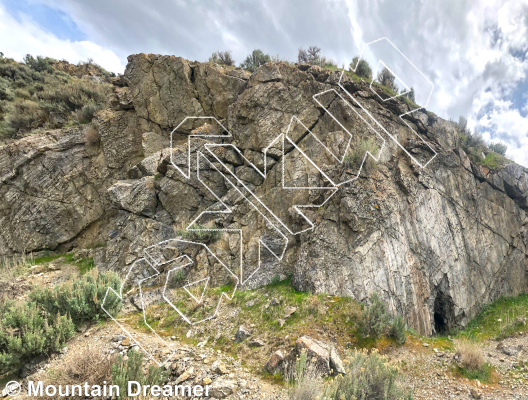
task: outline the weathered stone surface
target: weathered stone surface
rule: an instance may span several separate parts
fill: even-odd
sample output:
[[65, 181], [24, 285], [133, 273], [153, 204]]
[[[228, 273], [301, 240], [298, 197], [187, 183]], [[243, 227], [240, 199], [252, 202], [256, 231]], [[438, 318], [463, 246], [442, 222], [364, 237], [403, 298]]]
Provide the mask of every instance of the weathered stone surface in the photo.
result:
[[213, 398], [221, 399], [226, 397], [234, 393], [237, 389], [237, 383], [231, 380], [222, 378], [217, 378], [212, 384], [209, 391], [209, 395]]
[[154, 180], [150, 176], [139, 180], [120, 181], [116, 183], [108, 189], [108, 192], [110, 199], [114, 206], [138, 214], [142, 214], [149, 217], [153, 217], [156, 211], [157, 199], [156, 192], [154, 188]]
[[222, 361], [218, 360], [214, 362], [211, 368], [215, 373], [220, 374], [225, 374], [229, 373], [229, 372], [226, 366]]
[[297, 339], [295, 350], [297, 355], [305, 351], [307, 356], [307, 361], [312, 365], [323, 375], [330, 375], [330, 355], [329, 351], [325, 348], [318, 342], [308, 337], [303, 336]]
[[248, 342], [248, 346], [253, 348], [258, 347], [263, 347], [265, 345], [263, 341], [259, 339], [255, 339]]
[[237, 343], [241, 342], [247, 338], [251, 335], [250, 331], [242, 325], [238, 328], [236, 335], [235, 336], [235, 343]]
[[185, 381], [194, 376], [194, 368], [191, 367], [191, 368], [187, 370], [177, 378], [175, 384], [180, 384], [180, 383]]
[[516, 356], [522, 351], [524, 346], [523, 345], [520, 345], [516, 346], [504, 346], [500, 348], [500, 351], [504, 354], [510, 356]]
[[284, 356], [280, 350], [278, 350], [272, 354], [264, 366], [265, 370], [271, 374], [274, 374], [278, 372], [283, 366], [284, 360], [285, 362], [285, 358]]
[[98, 190], [101, 183], [96, 170], [98, 161], [88, 158], [85, 145], [85, 126], [29, 136], [7, 145], [0, 147], [0, 232], [0, 254], [29, 251], [36, 249], [53, 248], [76, 237], [80, 232], [103, 215], [103, 201]]
[[141, 132], [145, 124], [140, 121], [134, 111], [121, 111], [103, 110], [96, 113], [94, 119], [94, 125], [99, 134], [103, 151], [105, 162], [108, 168], [116, 169], [125, 168], [127, 169], [134, 165], [143, 158], [142, 137]]
[[[358, 171], [359, 165], [340, 165], [320, 144], [340, 155], [347, 147], [350, 132], [352, 153], [363, 140], [378, 138], [362, 120], [362, 110], [340, 99], [339, 94], [347, 96], [337, 85], [339, 75], [317, 67], [267, 63], [251, 75], [241, 70], [191, 62], [177, 57], [139, 54], [130, 57], [126, 72], [107, 110], [98, 111], [91, 126], [71, 128], [24, 138], [0, 148], [0, 254], [79, 245], [90, 239], [107, 245], [97, 253], [97, 264], [123, 272], [143, 255], [144, 248], [173, 237], [203, 212], [223, 209], [218, 199], [228, 205], [233, 213], [203, 214], [199, 224], [243, 230], [243, 270], [249, 273], [258, 265], [258, 241], [263, 238], [280, 254], [282, 243], [272, 228], [240, 194], [241, 184], [227, 182], [214, 168], [222, 168], [216, 159], [188, 180], [171, 164], [166, 145], [172, 130], [187, 116], [214, 115], [234, 136], [221, 141], [236, 145], [242, 154], [262, 172], [264, 168], [263, 150], [281, 133], [286, 131], [304, 153], [334, 182], [347, 181]], [[302, 209], [314, 226], [290, 241], [281, 262], [267, 252], [262, 253], [261, 268], [246, 284], [250, 288], [269, 283], [274, 275], [291, 276], [295, 289], [346, 296], [363, 302], [373, 292], [379, 293], [392, 313], [404, 314], [407, 324], [423, 334], [465, 325], [485, 304], [503, 295], [517, 295], [528, 288], [528, 170], [512, 163], [496, 171], [475, 164], [460, 148], [459, 136], [453, 125], [423, 110], [406, 115], [405, 121], [439, 153], [425, 169], [418, 168], [393, 140], [388, 140], [378, 163], [366, 162], [359, 180], [343, 185], [321, 209]], [[327, 180], [287, 142], [283, 173], [280, 144], [272, 146], [267, 153], [267, 179], [263, 179], [233, 148], [218, 148], [218, 159], [225, 163], [226, 174], [233, 173], [292, 231], [302, 231], [309, 226], [292, 206], [322, 203], [326, 196], [318, 190], [282, 190], [283, 177], [288, 186], [328, 186]], [[432, 155], [398, 116], [409, 108], [399, 100], [382, 101], [363, 83], [344, 78], [343, 86], [372, 113], [414, 158], [426, 159]], [[202, 119], [183, 125], [173, 136], [172, 159], [183, 171], [188, 168], [187, 134], [204, 127]], [[231, 263], [238, 260], [238, 242], [227, 234], [215, 243], [215, 250]], [[205, 138], [191, 139], [191, 172], [195, 169], [197, 151], [204, 153]], [[83, 137], [86, 128], [94, 129], [101, 140], [90, 146]], [[209, 262], [195, 274], [218, 273]], [[330, 89], [335, 89], [318, 98], [323, 107], [313, 101], [313, 96]], [[289, 124], [295, 115], [303, 124]], [[327, 112], [326, 108], [340, 121], [339, 125]]]
[[142, 135], [142, 142], [143, 154], [147, 157], [152, 155], [166, 148], [170, 148], [170, 139], [154, 132], [144, 132]]

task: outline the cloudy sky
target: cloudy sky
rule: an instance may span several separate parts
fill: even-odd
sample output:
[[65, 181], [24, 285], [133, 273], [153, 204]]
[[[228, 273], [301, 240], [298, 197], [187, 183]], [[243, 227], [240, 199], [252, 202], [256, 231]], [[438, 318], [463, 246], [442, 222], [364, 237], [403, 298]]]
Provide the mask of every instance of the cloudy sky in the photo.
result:
[[381, 37], [388, 38], [436, 85], [427, 108], [442, 117], [458, 120], [459, 115], [467, 116], [471, 126], [483, 131], [486, 140], [503, 141], [508, 145], [507, 156], [528, 167], [528, 0], [497, 1], [483, 0], [384, 0], [283, 0], [162, 0], [154, 2], [138, 0], [0, 0], [0, 49], [6, 56], [21, 60], [25, 54], [44, 55], [73, 62], [90, 58], [111, 71], [123, 72], [127, 55], [140, 52], [178, 55], [191, 60], [206, 60], [214, 50], [231, 50], [236, 61], [241, 62], [254, 48], [295, 61], [298, 48], [315, 45], [339, 64], [348, 64], [353, 56], [358, 55], [364, 44]]

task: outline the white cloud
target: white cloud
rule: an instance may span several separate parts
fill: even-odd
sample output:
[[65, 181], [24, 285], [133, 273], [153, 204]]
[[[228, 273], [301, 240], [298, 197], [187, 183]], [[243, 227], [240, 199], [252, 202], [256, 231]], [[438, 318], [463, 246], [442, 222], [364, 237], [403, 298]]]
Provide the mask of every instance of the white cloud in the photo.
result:
[[517, 162], [528, 166], [527, 128], [528, 122], [513, 105], [512, 98], [515, 88], [526, 79], [528, 72], [528, 59], [523, 61], [520, 55], [528, 51], [528, 0], [491, 1], [487, 0], [442, 0], [423, 2], [419, 0], [412, 0], [406, 3], [383, 0], [373, 0], [366, 2], [354, 0], [347, 0], [351, 11], [349, 15], [355, 38], [358, 46], [384, 36], [388, 38], [436, 85], [428, 107], [440, 117], [457, 119], [461, 115], [466, 116], [470, 127], [487, 128], [484, 137], [502, 140], [509, 145], [508, 155]]
[[20, 22], [6, 11], [0, 3], [0, 50], [8, 57], [21, 61], [26, 54], [41, 55], [59, 59], [65, 59], [71, 62], [85, 61], [89, 58], [109, 71], [120, 72], [124, 72], [124, 65], [114, 52], [89, 41], [72, 41], [59, 39], [55, 35], [40, 28], [32, 19], [27, 16], [21, 16]]
[[507, 156], [511, 158], [518, 163], [524, 165], [528, 165], [528, 117], [523, 117], [517, 109], [512, 108], [512, 102], [505, 100], [495, 100], [493, 104], [493, 109], [482, 118], [478, 122], [480, 126], [494, 130], [494, 137], [500, 137], [500, 140], [508, 145]]

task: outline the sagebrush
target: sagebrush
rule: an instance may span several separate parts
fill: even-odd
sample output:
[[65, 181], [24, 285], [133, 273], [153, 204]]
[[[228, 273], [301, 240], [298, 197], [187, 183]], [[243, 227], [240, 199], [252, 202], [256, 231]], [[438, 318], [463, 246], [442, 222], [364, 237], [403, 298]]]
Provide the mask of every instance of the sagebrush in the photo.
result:
[[287, 372], [286, 376], [286, 380], [288, 387], [288, 392], [290, 400], [315, 400], [319, 398], [324, 388], [324, 382], [316, 367], [312, 364], [308, 362], [306, 351], [302, 351], [295, 363]]
[[49, 314], [34, 302], [25, 302], [5, 301], [0, 306], [0, 312], [2, 316], [0, 320], [0, 374], [19, 371], [23, 364], [40, 356], [58, 352], [63, 347], [67, 340], [74, 335], [74, 324], [69, 315], [57, 313]]
[[[0, 138], [17, 138], [33, 132], [39, 129], [55, 129], [90, 122], [95, 112], [105, 107], [107, 95], [112, 87], [108, 80], [112, 75], [96, 64], [80, 63], [74, 68], [87, 74], [81, 77], [71, 76], [67, 73], [57, 69], [61, 65], [71, 65], [66, 62], [61, 62], [46, 57], [26, 55], [24, 63], [19, 63], [10, 58], [0, 57]], [[89, 76], [93, 72], [98, 76]]]
[[363, 351], [357, 351], [351, 354], [348, 358], [348, 367], [345, 375], [337, 377], [334, 382], [327, 386], [324, 398], [339, 400], [345, 399], [350, 400], [412, 400], [412, 396], [410, 392], [405, 392], [402, 387], [403, 376], [397, 367], [388, 362], [386, 358], [380, 355], [375, 349], [370, 355]]
[[390, 316], [387, 312], [384, 301], [382, 301], [377, 293], [374, 293], [369, 297], [370, 305], [365, 308], [360, 321], [361, 333], [366, 337], [377, 338], [387, 333], [390, 321]]
[[[116, 363], [112, 365], [111, 369], [112, 383], [120, 388], [119, 392], [120, 394], [119, 399], [128, 399], [129, 397], [125, 395], [127, 392], [127, 386], [129, 381], [134, 381], [138, 382], [142, 385], [161, 385], [165, 383], [169, 374], [165, 368], [152, 365], [149, 368], [145, 373], [143, 369], [143, 353], [132, 350], [128, 352], [128, 357], [126, 360], [120, 355]], [[145, 398], [140, 396], [137, 398]]]
[[[106, 318], [107, 314], [101, 308], [102, 302], [109, 287], [118, 292], [121, 284], [120, 279], [115, 273], [111, 272], [99, 273], [97, 268], [88, 272], [77, 280], [67, 282], [52, 288], [42, 287], [36, 287], [30, 292], [29, 297], [32, 301], [39, 304], [43, 310], [50, 314], [60, 313], [69, 315], [74, 323], [78, 324], [84, 321], [95, 320]], [[105, 308], [111, 315], [116, 315], [123, 304], [117, 296], [108, 296], [105, 304]]]

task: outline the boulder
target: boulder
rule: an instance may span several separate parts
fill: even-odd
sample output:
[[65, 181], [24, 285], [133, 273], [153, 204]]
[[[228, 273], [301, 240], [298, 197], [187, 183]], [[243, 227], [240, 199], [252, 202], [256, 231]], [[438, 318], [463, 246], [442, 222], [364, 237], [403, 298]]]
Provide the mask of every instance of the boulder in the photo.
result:
[[221, 399], [233, 394], [234, 394], [237, 389], [237, 383], [231, 380], [222, 378], [217, 378], [212, 384], [209, 391], [209, 395], [213, 398]]
[[138, 214], [140, 214], [151, 217], [156, 213], [157, 199], [153, 178], [147, 177], [137, 180], [118, 181], [107, 190], [111, 201], [114, 206]]
[[194, 376], [194, 369], [195, 368], [191, 367], [183, 373], [176, 379], [175, 384], [177, 385], [189, 379]]
[[241, 325], [238, 329], [236, 334], [235, 337], [235, 343], [237, 343], [241, 342], [251, 335], [250, 331], [243, 325]]
[[215, 373], [220, 374], [228, 374], [229, 371], [228, 370], [226, 366], [222, 361], [218, 360], [216, 361], [215, 361], [211, 367], [211, 368]]
[[294, 359], [300, 355], [303, 351], [306, 352], [308, 362], [312, 364], [320, 374], [324, 376], [331, 375], [335, 375], [345, 373], [344, 365], [338, 354], [338, 353], [334, 346], [311, 338], [306, 336], [304, 336], [297, 339], [295, 349], [289, 357]]
[[262, 347], [265, 345], [264, 342], [259, 339], [255, 339], [248, 342], [248, 346], [251, 348]]
[[524, 346], [522, 345], [516, 345], [518, 346], [512, 345], [513, 346], [508, 346], [502, 345], [499, 350], [504, 354], [508, 356], [516, 356], [522, 351]]
[[264, 367], [265, 370], [271, 374], [274, 374], [278, 372], [282, 369], [285, 358], [281, 351], [279, 350], [278, 350], [272, 354], [269, 358]]

